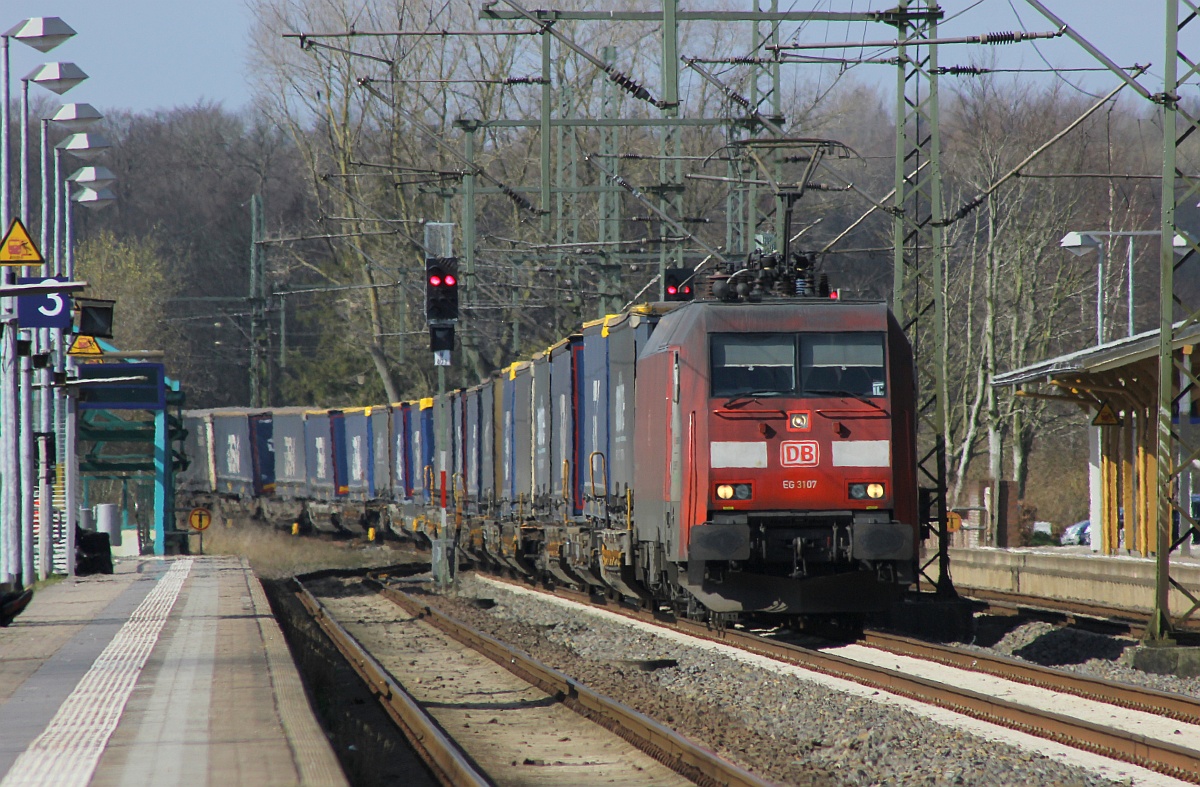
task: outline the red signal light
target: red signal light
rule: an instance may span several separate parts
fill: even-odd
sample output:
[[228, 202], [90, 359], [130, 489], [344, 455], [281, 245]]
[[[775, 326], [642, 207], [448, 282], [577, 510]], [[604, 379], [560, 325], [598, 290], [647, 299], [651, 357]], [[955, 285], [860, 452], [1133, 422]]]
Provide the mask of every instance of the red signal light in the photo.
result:
[[691, 282], [694, 272], [687, 268], [668, 268], [663, 273], [664, 297], [669, 301], [683, 302], [693, 300], [693, 286]]
[[447, 274], [444, 279], [444, 283], [448, 286], [454, 287], [457, 282], [455, 276], [451, 274]]
[[829, 298], [832, 300], [840, 300], [840, 289], [835, 289], [830, 291]]
[[432, 286], [437, 287], [441, 285], [443, 280], [440, 276], [435, 274], [429, 277], [429, 284]]

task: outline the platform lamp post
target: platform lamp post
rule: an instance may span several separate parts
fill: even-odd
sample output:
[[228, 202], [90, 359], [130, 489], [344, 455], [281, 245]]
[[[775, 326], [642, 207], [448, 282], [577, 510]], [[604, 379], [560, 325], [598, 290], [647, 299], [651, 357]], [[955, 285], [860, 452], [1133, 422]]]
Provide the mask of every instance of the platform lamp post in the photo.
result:
[[[0, 304], [0, 386], [0, 514], [0, 582], [12, 582], [23, 564], [20, 542], [21, 500], [18, 490], [20, 474], [18, 439], [19, 433], [16, 354], [17, 346], [17, 329], [12, 298], [2, 298]], [[9, 145], [10, 117], [9, 40], [15, 39], [45, 53], [74, 35], [74, 30], [56, 17], [38, 17], [23, 20], [0, 35], [0, 222], [6, 230], [12, 217], [10, 193], [10, 169], [11, 159]], [[3, 281], [7, 283], [12, 273], [5, 271]]]
[[[54, 215], [54, 255], [56, 272], [70, 279], [74, 273], [72, 218], [71, 202], [78, 202], [88, 207], [101, 208], [115, 201], [115, 196], [106, 188], [99, 191], [86, 187], [64, 200], [61, 195], [68, 194], [72, 182], [61, 179], [61, 155], [67, 153], [86, 161], [98, 156], [110, 147], [108, 141], [98, 134], [87, 132], [76, 132], [55, 146], [54, 187], [55, 208]], [[67, 571], [68, 575], [74, 575], [75, 528], [77, 519], [78, 473], [76, 462], [77, 416], [75, 397], [64, 395], [62, 388], [56, 388], [56, 412], [63, 416], [57, 421], [64, 424], [58, 455], [64, 467], [64, 495]], [[75, 368], [74, 361], [63, 352], [56, 367], [60, 372], [67, 373]]]
[[[58, 208], [51, 217], [52, 204], [61, 205], [61, 193], [58, 174], [61, 167], [61, 150], [54, 150], [53, 180], [51, 173], [49, 130], [51, 123], [71, 133], [83, 132], [104, 117], [88, 103], [69, 103], [61, 106], [52, 116], [41, 118], [40, 157], [41, 192], [44, 196], [41, 203], [40, 247], [51, 265], [51, 274], [61, 276], [63, 272], [61, 257], [55, 259], [55, 245], [51, 240], [52, 229], [56, 238], [61, 236], [57, 222], [61, 219]], [[40, 430], [44, 444], [39, 485], [39, 499], [46, 500], [47, 523], [52, 522], [54, 510], [50, 482], [50, 440], [58, 440], [57, 456], [62, 457], [63, 436], [60, 430], [65, 403], [60, 397], [60, 390], [50, 385], [56, 369], [62, 371], [62, 332], [60, 328], [41, 329], [43, 353], [50, 353], [50, 361], [43, 370], [42, 389], [43, 395], [40, 400]], [[72, 183], [99, 190], [113, 183], [112, 174], [105, 167], [82, 167], [66, 179]], [[42, 578], [51, 571], [50, 558], [52, 548], [50, 527], [41, 527], [38, 574]]]
[[[33, 354], [43, 358], [50, 348], [50, 338], [48, 329], [39, 329], [35, 336], [25, 331], [34, 351], [21, 354], [19, 379], [20, 423], [20, 449], [22, 580], [24, 584], [31, 584], [37, 575], [45, 576], [45, 572], [34, 570], [34, 497], [35, 479], [33, 397]], [[88, 78], [76, 64], [55, 62], [41, 65], [22, 78], [20, 153], [20, 215], [23, 226], [29, 227], [30, 190], [29, 155], [29, 86], [32, 82], [60, 96]], [[44, 412], [49, 402], [50, 388], [43, 379], [40, 411]], [[40, 497], [41, 521], [46, 521], [50, 510], [47, 497]], [[44, 481], [49, 469], [42, 467], [43, 484], [36, 484], [40, 492], [49, 485]], [[43, 144], [41, 171], [45, 172], [45, 149]], [[49, 424], [41, 423], [43, 433], [49, 431]], [[22, 273], [29, 277], [33, 272], [27, 267]], [[42, 545], [43, 551], [49, 543], [44, 538]], [[48, 533], [48, 528], [42, 528], [43, 534]], [[43, 205], [47, 201], [43, 190]]]

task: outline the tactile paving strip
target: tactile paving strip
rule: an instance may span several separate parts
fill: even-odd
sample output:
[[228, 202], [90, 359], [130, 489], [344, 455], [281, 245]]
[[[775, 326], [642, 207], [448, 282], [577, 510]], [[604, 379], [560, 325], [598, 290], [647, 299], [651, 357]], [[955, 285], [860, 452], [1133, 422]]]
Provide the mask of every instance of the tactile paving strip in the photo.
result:
[[175, 561], [130, 617], [64, 702], [42, 733], [16, 761], [3, 780], [0, 787], [53, 784], [59, 787], [86, 787], [110, 737], [116, 728], [128, 699], [167, 619], [192, 566], [192, 558], [183, 558]]

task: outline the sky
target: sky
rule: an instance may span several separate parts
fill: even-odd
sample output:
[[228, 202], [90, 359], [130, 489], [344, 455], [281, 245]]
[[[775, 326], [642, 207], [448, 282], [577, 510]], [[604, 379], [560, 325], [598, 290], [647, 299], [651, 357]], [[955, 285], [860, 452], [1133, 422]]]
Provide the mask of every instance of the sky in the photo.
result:
[[[14, 102], [20, 94], [17, 80], [42, 63], [54, 61], [75, 62], [90, 78], [63, 95], [61, 100], [90, 103], [100, 110], [119, 109], [146, 111], [192, 105], [202, 101], [217, 102], [234, 111], [248, 105], [251, 95], [245, 67], [251, 18], [246, 0], [4, 0], [0, 5], [5, 18], [0, 20], [0, 31], [7, 30], [23, 19], [40, 16], [58, 16], [76, 31], [77, 35], [46, 54], [14, 41], [10, 45], [10, 70]], [[31, 97], [35, 89], [47, 96], [53, 95], [31, 86]]]
[[[64, 95], [63, 101], [89, 102], [100, 109], [157, 110], [211, 101], [236, 111], [250, 104], [251, 90], [246, 69], [251, 0], [5, 0], [1, 31], [31, 16], [59, 16], [76, 30], [78, 35], [46, 55], [14, 41], [10, 46], [14, 101], [18, 94], [16, 80], [41, 63], [53, 60], [75, 62], [91, 78]], [[1154, 63], [1147, 85], [1161, 85], [1163, 54], [1163, 2], [1156, 0], [1044, 0], [1060, 16], [1119, 64]], [[943, 5], [947, 17], [939, 36], [961, 36], [1011, 30], [1051, 31], [1055, 27], [1023, 0], [948, 0]], [[1095, 61], [1072, 42], [1064, 38], [1055, 40], [997, 47], [959, 46], [942, 48], [942, 64], [959, 64], [995, 52], [1001, 65], [1044, 69], [1041, 56], [1062, 67], [1095, 66]], [[804, 30], [803, 41], [892, 40], [896, 30], [883, 25], [812, 23]], [[895, 7], [895, 0], [780, 0], [780, 8], [849, 11]], [[1087, 90], [1104, 92], [1116, 83], [1110, 74], [1081, 73], [1064, 76]], [[855, 71], [869, 81], [894, 85], [893, 71], [885, 66], [862, 66]], [[713, 6], [702, 0], [682, 0], [680, 6], [689, 11]], [[618, 0], [598, 0], [592, 6], [607, 9], [624, 5]], [[546, 0], [528, 5], [551, 7], [555, 4]], [[478, 6], [481, 0], [450, 0]]]

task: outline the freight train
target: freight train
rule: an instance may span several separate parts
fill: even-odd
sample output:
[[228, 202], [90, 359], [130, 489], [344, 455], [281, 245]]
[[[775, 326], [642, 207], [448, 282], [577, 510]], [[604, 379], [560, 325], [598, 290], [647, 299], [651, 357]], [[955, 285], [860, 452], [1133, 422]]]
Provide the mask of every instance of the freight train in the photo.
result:
[[473, 387], [415, 401], [337, 410], [302, 409], [192, 411], [185, 414], [190, 465], [179, 478], [181, 492], [246, 505], [288, 527], [355, 534], [370, 529], [424, 539], [453, 539], [461, 556], [528, 579], [605, 592], [700, 619], [762, 613], [810, 616], [853, 615], [883, 609], [916, 579], [919, 544], [915, 376], [911, 346], [885, 303], [810, 297], [747, 299], [732, 293], [716, 299], [642, 305], [582, 326], [582, 330]]

